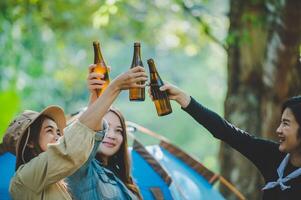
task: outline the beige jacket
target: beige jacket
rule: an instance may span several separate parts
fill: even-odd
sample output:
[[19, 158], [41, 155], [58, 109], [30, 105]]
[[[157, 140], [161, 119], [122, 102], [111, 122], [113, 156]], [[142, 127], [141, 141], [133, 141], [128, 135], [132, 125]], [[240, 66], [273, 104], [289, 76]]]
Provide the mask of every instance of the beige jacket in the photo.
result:
[[95, 132], [79, 122], [77, 122], [66, 128], [64, 132], [64, 136], [60, 138], [59, 143], [49, 145], [47, 151], [40, 154], [29, 162], [19, 167], [10, 183], [10, 192], [13, 198], [13, 199], [32, 200], [59, 200], [72, 199], [61, 180], [72, 174], [86, 162], [92, 150], [94, 144]]

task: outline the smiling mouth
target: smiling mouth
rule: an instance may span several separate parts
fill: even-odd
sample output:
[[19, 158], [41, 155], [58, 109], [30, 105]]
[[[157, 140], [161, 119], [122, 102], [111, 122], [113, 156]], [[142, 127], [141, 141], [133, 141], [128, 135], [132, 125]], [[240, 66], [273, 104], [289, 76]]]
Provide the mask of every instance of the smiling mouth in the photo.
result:
[[285, 138], [283, 137], [279, 137], [279, 143], [282, 144], [285, 140]]
[[102, 142], [103, 145], [107, 147], [112, 148], [116, 146], [114, 143], [106, 142]]

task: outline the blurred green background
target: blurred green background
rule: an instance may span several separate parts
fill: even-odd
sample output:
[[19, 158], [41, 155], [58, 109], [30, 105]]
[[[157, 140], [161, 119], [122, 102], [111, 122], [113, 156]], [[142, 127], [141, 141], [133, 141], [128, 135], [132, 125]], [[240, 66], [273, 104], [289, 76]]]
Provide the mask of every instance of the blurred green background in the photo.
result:
[[[221, 41], [226, 40], [229, 20], [226, 15], [229, 6], [227, 0], [196, 1], [186, 1], [186, 6], [193, 3], [194, 7], [193, 15], [202, 17], [206, 23], [201, 23], [185, 11], [182, 1], [174, 0], [109, 0], [105, 1], [89, 0], [44, 1], [36, 0], [0, 0], [1, 11], [0, 16], [0, 103], [1, 107], [0, 130], [1, 139], [12, 117], [25, 109], [40, 110], [44, 107], [51, 104], [57, 104], [63, 107], [67, 113], [74, 113], [87, 104], [88, 94], [86, 83], [88, 65], [93, 62], [93, 55], [92, 40], [99, 40], [106, 63], [112, 67], [110, 76], [112, 78], [129, 69], [132, 59], [134, 41], [140, 41], [142, 45], [142, 58], [147, 69], [146, 59], [151, 58], [155, 59], [161, 78], [178, 86], [210, 108], [222, 114], [226, 88], [226, 74], [227, 56], [225, 50], [207, 34], [209, 27], [216, 40]], [[116, 101], [114, 105], [122, 111], [127, 119], [146, 127], [166, 137], [175, 144], [195, 157], [214, 171], [218, 172], [217, 155], [219, 143], [190, 117], [184, 113], [178, 105], [173, 103], [173, 114], [163, 117], [158, 117], [154, 105], [148, 97], [145, 102], [136, 103], [128, 101], [128, 92], [124, 91]], [[152, 143], [146, 139], [145, 143]]]

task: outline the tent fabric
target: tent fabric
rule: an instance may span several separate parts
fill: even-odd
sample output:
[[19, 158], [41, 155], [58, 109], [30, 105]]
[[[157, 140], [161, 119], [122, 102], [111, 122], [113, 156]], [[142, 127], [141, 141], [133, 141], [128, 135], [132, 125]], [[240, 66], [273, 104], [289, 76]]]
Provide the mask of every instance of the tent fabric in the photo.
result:
[[[214, 183], [218, 181], [223, 185], [240, 200], [245, 200], [246, 198], [228, 181], [222, 176], [211, 171], [195, 159], [171, 143], [163, 136], [133, 122], [128, 121], [126, 122], [129, 135], [135, 140], [134, 132], [138, 132], [156, 139], [159, 141], [160, 145], [145, 146], [145, 148], [171, 177], [171, 184], [169, 185], [169, 189], [172, 195], [172, 199], [195, 199], [204, 200], [208, 199], [213, 200], [220, 200], [225, 198], [217, 191], [213, 187]], [[143, 177], [136, 176], [137, 172], [137, 168], [133, 173], [134, 178], [136, 178], [139, 187], [143, 186], [143, 190], [147, 190], [144, 184], [139, 184], [139, 179], [143, 179]], [[132, 162], [133, 165], [138, 165], [137, 160], [133, 159]], [[131, 154], [136, 154], [133, 149]], [[152, 166], [149, 162], [148, 166]], [[143, 170], [141, 167], [139, 170]]]
[[214, 184], [218, 179], [219, 175], [216, 174], [197, 161], [189, 155], [174, 145], [170, 143], [164, 142], [166, 141], [161, 141], [159, 145], [173, 155], [189, 166], [206, 179], [210, 184]]
[[165, 183], [169, 186], [171, 182], [171, 178], [168, 174], [162, 167], [158, 162], [145, 148], [141, 143], [136, 140], [134, 140], [133, 145], [133, 149], [138, 153], [139, 153], [142, 158], [153, 168], [156, 173], [158, 173]]
[[[179, 199], [183, 200], [188, 199], [196, 199], [200, 200], [204, 199], [217, 200], [222, 200], [224, 199], [213, 187], [208, 180], [210, 180], [216, 175], [175, 146], [166, 142], [161, 141], [160, 146], [156, 145], [144, 147], [142, 144], [135, 139], [133, 143], [133, 147], [131, 151], [132, 159], [132, 174], [145, 199], [159, 199], [153, 192], [154, 187], [158, 188], [159, 185], [163, 186], [161, 191], [166, 191], [166, 185], [168, 188], [172, 197], [164, 197], [170, 194], [163, 192], [163, 199]], [[155, 179], [152, 176], [155, 171], [160, 176]], [[168, 177], [168, 182], [164, 180], [166, 176]], [[201, 170], [197, 169], [201, 166]], [[202, 175], [205, 174], [207, 178]], [[164, 181], [165, 184], [160, 183]]]
[[207, 200], [224, 200], [223, 196], [208, 182], [206, 178], [201, 175], [188, 165], [182, 161], [162, 147], [157, 145], [147, 146], [146, 148], [159, 162], [166, 170], [170, 175], [172, 177], [172, 181], [170, 189], [172, 193], [174, 199], [182, 199], [186, 200], [190, 199]]
[[1, 179], [0, 184], [0, 200], [11, 200], [11, 198], [9, 194], [9, 190], [8, 190], [10, 182], [11, 177], [14, 175], [15, 171], [15, 165], [16, 159], [14, 155], [8, 152], [1, 155], [0, 156], [0, 175]]
[[[142, 156], [134, 150], [130, 149], [131, 153], [132, 161], [132, 172], [133, 178], [136, 184], [137, 184], [142, 195], [145, 200], [156, 200], [160, 199], [157, 195], [158, 191], [159, 189], [161, 194], [161, 199], [168, 199], [173, 199], [171, 193], [167, 184], [162, 178], [149, 164], [146, 160], [144, 160]], [[156, 190], [153, 188], [157, 188]]]

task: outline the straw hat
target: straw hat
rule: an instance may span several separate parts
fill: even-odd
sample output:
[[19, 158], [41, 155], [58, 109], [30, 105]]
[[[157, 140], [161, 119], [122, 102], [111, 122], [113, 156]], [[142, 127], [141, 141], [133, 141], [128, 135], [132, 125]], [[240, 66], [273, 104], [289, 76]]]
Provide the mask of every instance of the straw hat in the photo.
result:
[[66, 126], [66, 121], [63, 109], [58, 106], [53, 106], [53, 105], [47, 107], [40, 112], [38, 112], [30, 110], [26, 110], [16, 117], [10, 124], [6, 131], [2, 144], [0, 144], [0, 154], [8, 151], [17, 156], [17, 162], [19, 158], [20, 159], [22, 152], [22, 148], [28, 144], [21, 144], [22, 138], [27, 135], [27, 129], [36, 119], [42, 115], [45, 115], [53, 119], [56, 123], [61, 134], [62, 132], [63, 134], [63, 130]]

